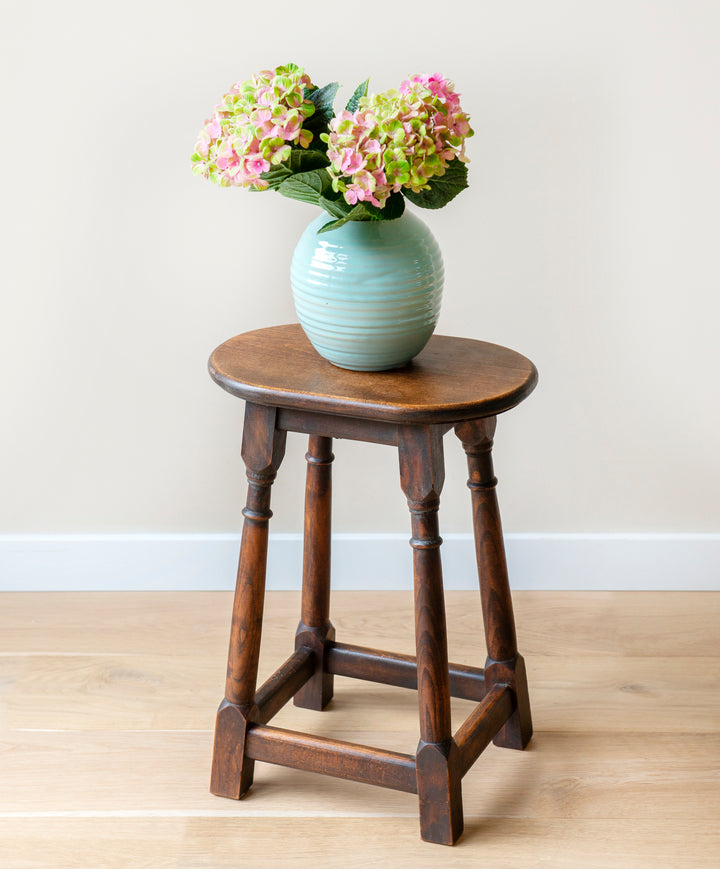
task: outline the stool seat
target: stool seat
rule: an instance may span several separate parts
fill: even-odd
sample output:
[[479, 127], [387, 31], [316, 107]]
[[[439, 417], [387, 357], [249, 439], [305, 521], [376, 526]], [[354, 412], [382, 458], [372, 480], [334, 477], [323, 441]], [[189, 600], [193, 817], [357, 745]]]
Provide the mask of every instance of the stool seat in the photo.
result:
[[[217, 712], [210, 790], [215, 795], [240, 799], [252, 785], [256, 760], [416, 793], [418, 797], [421, 836], [427, 841], [452, 845], [464, 830], [461, 781], [490, 742], [505, 748], [524, 749], [533, 735], [524, 661], [518, 652], [491, 453], [498, 414], [513, 408], [535, 388], [538, 372], [527, 358], [507, 348], [468, 339], [434, 335], [420, 355], [402, 369], [372, 373], [343, 370], [320, 358], [297, 324], [252, 331], [231, 339], [213, 351], [209, 372], [218, 385], [246, 402], [241, 455], [245, 464], [248, 486], [231, 627], [224, 697]], [[330, 619], [331, 477], [333, 438], [347, 438], [397, 447], [400, 485], [407, 499], [412, 536], [416, 654], [411, 656], [338, 642]], [[268, 551], [271, 488], [286, 451], [287, 432], [308, 433], [301, 609], [293, 653], [259, 689], [257, 679]], [[438, 513], [445, 474], [443, 437], [453, 428], [466, 454], [487, 655], [484, 666], [449, 663], [448, 655]], [[297, 706], [322, 711], [332, 702], [335, 674], [417, 690], [420, 739], [414, 754], [405, 754], [274, 727], [267, 722], [291, 699]], [[474, 700], [478, 706], [459, 728], [452, 728], [450, 697]]]
[[298, 324], [260, 329], [236, 336], [216, 349], [209, 360], [211, 378], [231, 394], [256, 403], [400, 423], [431, 423], [453, 422], [497, 414], [511, 409], [531, 393], [537, 382], [537, 370], [530, 360], [513, 350], [487, 342], [447, 336], [433, 335], [422, 352], [404, 368], [374, 373], [352, 371], [336, 367], [318, 355]]

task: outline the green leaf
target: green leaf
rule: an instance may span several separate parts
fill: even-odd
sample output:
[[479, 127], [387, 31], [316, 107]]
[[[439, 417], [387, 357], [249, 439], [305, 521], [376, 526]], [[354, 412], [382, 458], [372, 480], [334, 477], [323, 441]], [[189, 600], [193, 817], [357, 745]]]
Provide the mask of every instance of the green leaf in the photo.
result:
[[303, 128], [312, 132], [315, 138], [313, 143], [317, 149], [319, 142], [316, 141], [322, 132], [327, 132], [328, 123], [334, 115], [333, 103], [339, 87], [338, 82], [334, 82], [310, 92], [305, 91], [305, 96], [315, 105], [315, 113], [305, 120]]
[[353, 113], [358, 110], [360, 99], [363, 97], [367, 96], [369, 83], [369, 77], [357, 87], [346, 105], [345, 110], [349, 112]]
[[345, 224], [350, 221], [365, 221], [374, 219], [362, 204], [356, 204], [349, 213], [342, 218], [327, 223], [318, 230], [318, 234], [327, 232], [337, 228]]
[[289, 160], [289, 165], [291, 173], [307, 172], [328, 166], [329, 162], [326, 155], [323, 151], [311, 149], [294, 148], [291, 152]]
[[319, 169], [314, 171], [295, 174], [283, 181], [277, 189], [284, 196], [301, 201], [319, 205], [321, 194], [331, 186], [330, 174], [324, 169]]
[[271, 190], [277, 190], [285, 180], [298, 173], [308, 172], [325, 167], [329, 165], [326, 155], [321, 151], [316, 150], [292, 149], [289, 158], [261, 175], [262, 180], [267, 181]]
[[346, 203], [343, 198], [335, 199], [331, 199], [324, 196], [321, 196], [318, 204], [329, 214], [336, 218], [343, 218], [348, 214], [349, 214], [353, 207]]
[[350, 221], [385, 220], [393, 220], [401, 217], [405, 209], [405, 202], [401, 193], [393, 193], [386, 201], [384, 208], [380, 209], [368, 203], [359, 203], [354, 206], [349, 205], [343, 198], [330, 199], [322, 195], [317, 203], [337, 220], [329, 222], [322, 227], [320, 232], [330, 231]]
[[[280, 164], [273, 167], [269, 170], [261, 174], [261, 178], [266, 181], [267, 181], [271, 190], [277, 190], [282, 183], [293, 174], [291, 169], [285, 164]], [[249, 189], [254, 190], [254, 188]]]
[[443, 207], [464, 189], [468, 187], [467, 177], [468, 173], [466, 164], [456, 158], [451, 161], [443, 175], [434, 177], [429, 182], [429, 188], [416, 193], [408, 189], [402, 191], [404, 196], [417, 206], [430, 209], [437, 209]]
[[400, 218], [404, 212], [405, 208], [405, 202], [402, 193], [398, 192], [390, 195], [386, 201], [382, 209], [376, 207], [368, 203], [364, 203], [364, 206], [371, 215], [373, 219], [382, 220], [392, 220]]

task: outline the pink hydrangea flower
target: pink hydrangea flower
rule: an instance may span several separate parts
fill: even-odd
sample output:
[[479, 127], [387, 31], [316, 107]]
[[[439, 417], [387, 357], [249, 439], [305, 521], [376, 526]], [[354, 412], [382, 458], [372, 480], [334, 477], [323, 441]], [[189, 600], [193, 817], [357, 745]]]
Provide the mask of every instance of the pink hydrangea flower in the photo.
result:
[[328, 134], [321, 137], [328, 143], [328, 156], [334, 189], [342, 192], [346, 201], [352, 205], [364, 200], [382, 208], [391, 193], [407, 188], [417, 192], [427, 188], [431, 179], [444, 173], [450, 161], [456, 158], [466, 163], [465, 140], [473, 135], [468, 117], [461, 109], [459, 98], [452, 83], [439, 74], [412, 76], [401, 84], [399, 91], [390, 90], [380, 94], [361, 98], [358, 110], [353, 113], [343, 112], [330, 122]]
[[305, 90], [314, 87], [302, 68], [289, 64], [270, 71], [261, 71], [248, 80], [234, 83], [200, 133], [192, 158], [194, 172], [222, 186], [252, 187], [259, 190], [267, 189], [268, 183], [261, 178], [262, 174], [289, 157], [292, 144], [308, 149], [314, 135], [303, 127], [303, 122], [315, 112], [314, 104], [305, 97]]

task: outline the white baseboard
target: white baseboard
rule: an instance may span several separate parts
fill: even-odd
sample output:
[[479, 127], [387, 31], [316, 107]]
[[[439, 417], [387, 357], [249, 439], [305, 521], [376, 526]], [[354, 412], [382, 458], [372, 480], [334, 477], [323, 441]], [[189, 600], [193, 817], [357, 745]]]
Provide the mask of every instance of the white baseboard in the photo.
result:
[[[115, 535], [0, 535], [0, 591], [225, 590], [233, 588], [240, 536], [225, 534], [121, 534]], [[514, 589], [623, 590], [720, 590], [720, 534], [509, 534], [505, 537], [511, 584]], [[333, 536], [333, 588], [338, 589], [407, 589], [412, 587], [412, 555], [406, 534], [339, 534]], [[268, 589], [290, 590], [300, 588], [302, 540], [299, 534], [271, 534], [268, 562]], [[476, 589], [474, 549], [470, 534], [447, 534], [442, 549], [446, 589]]]

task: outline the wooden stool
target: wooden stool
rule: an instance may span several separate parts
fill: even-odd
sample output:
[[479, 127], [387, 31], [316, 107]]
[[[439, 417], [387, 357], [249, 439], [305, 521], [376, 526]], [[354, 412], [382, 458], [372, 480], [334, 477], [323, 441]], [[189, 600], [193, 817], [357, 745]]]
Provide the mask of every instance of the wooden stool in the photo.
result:
[[[525, 668], [518, 651], [491, 456], [496, 415], [518, 405], [534, 388], [538, 375], [531, 361], [507, 348], [471, 340], [434, 335], [422, 353], [408, 366], [390, 372], [362, 373], [336, 368], [316, 354], [298, 324], [264, 329], [237, 336], [215, 350], [209, 364], [211, 376], [223, 389], [246, 400], [242, 453], [249, 482], [234, 603], [225, 694], [217, 714], [211, 784], [212, 794], [238, 799], [251, 787], [256, 759], [418, 794], [422, 839], [452, 845], [463, 830], [461, 780], [491, 740], [501, 747], [524, 749], [533, 734]], [[332, 438], [347, 438], [397, 446], [401, 481], [411, 514], [415, 599], [416, 658], [336, 642], [330, 618], [330, 527]], [[287, 430], [308, 434], [302, 610], [293, 654], [257, 692], [256, 687], [263, 610], [271, 487], [284, 454]], [[439, 498], [444, 482], [443, 435], [453, 427], [467, 454], [482, 605], [488, 653], [485, 669], [448, 663], [438, 518]], [[334, 674], [417, 689], [419, 702], [420, 738], [415, 757], [268, 726], [268, 722], [292, 696], [296, 705], [321, 711], [332, 699]], [[450, 714], [450, 696], [479, 702], [465, 723], [453, 735]]]

